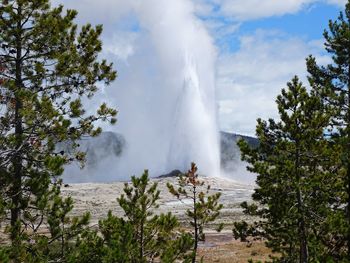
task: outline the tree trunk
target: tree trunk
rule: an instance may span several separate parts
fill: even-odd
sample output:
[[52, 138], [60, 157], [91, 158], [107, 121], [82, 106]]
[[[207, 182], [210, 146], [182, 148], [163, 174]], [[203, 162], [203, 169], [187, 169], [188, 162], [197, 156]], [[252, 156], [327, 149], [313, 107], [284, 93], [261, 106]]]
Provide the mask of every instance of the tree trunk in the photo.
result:
[[[348, 252], [347, 255], [348, 260], [350, 261], [350, 160], [347, 160], [347, 200], [346, 214], [347, 220], [347, 248]], [[348, 134], [348, 138], [347, 140], [348, 146], [350, 143], [350, 134]], [[348, 153], [347, 155], [349, 156], [350, 150], [350, 149], [347, 149]], [[348, 133], [350, 133], [349, 130]], [[350, 148], [349, 145], [348, 148]]]
[[299, 250], [299, 262], [302, 263], [307, 263], [308, 261], [308, 248], [306, 230], [305, 221], [303, 200], [301, 192], [301, 187], [300, 185], [301, 177], [299, 169], [300, 163], [300, 156], [299, 143], [300, 142], [296, 141], [295, 163], [295, 172], [297, 183], [297, 196], [298, 218], [298, 232], [300, 245]]
[[196, 258], [198, 246], [198, 237], [199, 239], [198, 232], [197, 214], [196, 201], [196, 186], [194, 186], [193, 189], [193, 196], [194, 214], [194, 229], [195, 227], [194, 236], [194, 254], [192, 259], [192, 263], [194, 263], [196, 262]]
[[[308, 261], [308, 248], [306, 231], [305, 220], [303, 214], [303, 209], [300, 207], [301, 210], [299, 211], [300, 215], [299, 214], [300, 217], [298, 221], [298, 225], [299, 231], [298, 229], [299, 235], [300, 248], [299, 255], [300, 253], [300, 258], [299, 262], [302, 263], [307, 263]], [[299, 203], [302, 203], [300, 194], [300, 190], [298, 194], [299, 197], [298, 198], [301, 202]]]
[[347, 205], [346, 209], [347, 213], [346, 212], [347, 222], [347, 227], [348, 225], [347, 232], [347, 257], [350, 262], [350, 158], [350, 108], [350, 62], [349, 60], [348, 71], [348, 75], [349, 73], [348, 80], [348, 91], [347, 89], [348, 95], [347, 93], [348, 98], [347, 113], [347, 128], [346, 126], [347, 132], [347, 141], [346, 139], [347, 145], [346, 149], [347, 155], [346, 153], [347, 159], [346, 157], [347, 165], [347, 174], [346, 172], [347, 183], [346, 188], [347, 186]]
[[143, 260], [144, 254], [144, 221], [142, 220], [140, 228], [140, 260]]
[[[22, 140], [23, 130], [21, 113], [22, 105], [21, 98], [15, 90], [14, 94], [15, 98], [15, 117], [14, 122], [15, 126], [16, 146], [15, 144], [16, 153], [12, 161], [12, 164], [14, 169], [13, 178], [13, 182], [11, 192], [12, 205], [11, 212], [11, 241], [14, 246], [18, 246], [20, 243], [20, 233], [21, 229], [20, 224], [20, 218], [21, 210], [20, 205], [22, 193], [21, 194], [22, 186], [22, 157], [20, 152], [20, 148], [22, 144]], [[16, 46], [16, 89], [19, 90], [22, 88], [22, 32], [21, 33], [22, 25], [21, 17], [22, 13], [21, 7], [19, 4], [18, 9], [18, 18], [17, 25]]]

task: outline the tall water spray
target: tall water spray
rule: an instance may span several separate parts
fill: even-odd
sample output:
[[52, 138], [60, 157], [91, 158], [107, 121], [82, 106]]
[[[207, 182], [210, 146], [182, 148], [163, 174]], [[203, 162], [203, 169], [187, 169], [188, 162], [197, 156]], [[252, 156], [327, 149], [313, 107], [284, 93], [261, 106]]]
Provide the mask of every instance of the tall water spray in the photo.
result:
[[[118, 5], [122, 5], [126, 13], [113, 21], [108, 21], [105, 27], [108, 32], [113, 32], [117, 29], [107, 26], [112, 25], [125, 24], [123, 19], [132, 17], [131, 21], [137, 21], [137, 31], [127, 32], [123, 28], [116, 31], [114, 37], [117, 41], [120, 36], [130, 37], [135, 41], [129, 43], [128, 55], [122, 59], [117, 53], [124, 48], [113, 47], [109, 42], [109, 58], [115, 58], [115, 65], [119, 72], [119, 77], [112, 87], [105, 89], [100, 98], [101, 102], [105, 101], [119, 110], [117, 125], [112, 130], [123, 135], [125, 139], [125, 148], [121, 156], [117, 158], [105, 158], [100, 166], [90, 171], [89, 181], [109, 181], [127, 179], [132, 175], [139, 175], [145, 169], [149, 169], [152, 176], [167, 173], [174, 169], [188, 170], [191, 162], [197, 163], [201, 173], [210, 176], [218, 176], [220, 172], [220, 158], [215, 91], [215, 77], [216, 49], [212, 38], [207, 31], [202, 20], [196, 17], [193, 2], [189, 0], [135, 0], [131, 1], [115, 0], [110, 8], [118, 10]], [[67, 5], [72, 7], [79, 1], [67, 1]], [[98, 9], [100, 5], [91, 0], [92, 4]], [[82, 171], [80, 178], [84, 178], [86, 171]], [[109, 126], [104, 130], [111, 130]]]
[[220, 158], [218, 131], [216, 117], [215, 87], [214, 83], [207, 83], [203, 82], [198, 74], [196, 62], [193, 57], [187, 54], [185, 58], [185, 66], [183, 72], [184, 79], [182, 88], [179, 90], [179, 94], [174, 116], [174, 126], [171, 132], [172, 135], [168, 158], [168, 170], [173, 169], [175, 167], [183, 171], [188, 169], [190, 162], [195, 162], [200, 167], [201, 171], [205, 171], [209, 176], [220, 176]]

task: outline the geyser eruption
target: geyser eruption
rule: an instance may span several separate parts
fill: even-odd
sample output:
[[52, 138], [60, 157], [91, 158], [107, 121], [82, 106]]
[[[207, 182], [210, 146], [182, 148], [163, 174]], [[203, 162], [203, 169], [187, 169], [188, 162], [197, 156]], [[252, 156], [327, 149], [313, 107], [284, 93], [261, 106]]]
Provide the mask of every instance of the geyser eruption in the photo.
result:
[[179, 94], [174, 117], [174, 127], [172, 130], [172, 136], [168, 159], [168, 170], [176, 168], [182, 171], [186, 171], [191, 161], [197, 163], [201, 170], [206, 172], [210, 176], [220, 176], [220, 153], [218, 143], [218, 131], [216, 118], [215, 87], [212, 83], [206, 83], [202, 82], [198, 74], [196, 62], [192, 56], [186, 55], [185, 59], [184, 78], [183, 86]]
[[[201, 174], [216, 176], [220, 175], [219, 136], [216, 118], [217, 110], [215, 98], [215, 77], [216, 51], [213, 41], [204, 24], [195, 14], [193, 2], [189, 0], [136, 0], [130, 1], [116, 0], [107, 8], [115, 8], [116, 15], [122, 10], [126, 10], [123, 14], [117, 15], [111, 22], [111, 15], [97, 22], [104, 24], [105, 32], [106, 57], [114, 60], [119, 77], [113, 85], [103, 90], [97, 99], [101, 102], [106, 102], [119, 110], [117, 125], [113, 127], [107, 126], [104, 130], [116, 132], [125, 138], [125, 147], [121, 155], [102, 159], [100, 166], [95, 166], [93, 170], [76, 173], [77, 168], [70, 172], [70, 178], [75, 177], [72, 181], [84, 181], [86, 174], [90, 174], [89, 181], [114, 181], [124, 179], [129, 179], [131, 175], [140, 175], [144, 169], [149, 169], [152, 176], [165, 174], [175, 169], [187, 170], [193, 161], [197, 163]], [[67, 1], [66, 5], [73, 8], [79, 6], [78, 1]], [[123, 53], [124, 42], [129, 40], [127, 54]], [[99, 9], [101, 5], [91, 0], [85, 0], [90, 2]], [[132, 26], [128, 29], [128, 20]], [[120, 37], [124, 40], [119, 42]]]

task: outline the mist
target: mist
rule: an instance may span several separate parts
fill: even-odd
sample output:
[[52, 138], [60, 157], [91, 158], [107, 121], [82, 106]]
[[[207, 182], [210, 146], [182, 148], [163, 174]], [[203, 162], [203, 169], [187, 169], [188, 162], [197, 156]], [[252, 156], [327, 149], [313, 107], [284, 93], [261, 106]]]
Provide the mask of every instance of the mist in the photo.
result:
[[[106, 16], [92, 22], [105, 23], [104, 46], [103, 56], [114, 63], [119, 75], [112, 87], [101, 87], [101, 91], [94, 98], [93, 102], [87, 100], [85, 103], [90, 111], [94, 111], [99, 103], [104, 102], [118, 109], [118, 122], [114, 127], [103, 125], [104, 131], [112, 131], [122, 135], [126, 141], [123, 153], [119, 156], [104, 156], [97, 167], [80, 170], [74, 163], [66, 169], [64, 176], [68, 181], [78, 182], [87, 181], [108, 181], [127, 180], [132, 175], [140, 175], [144, 169], [149, 169], [151, 177], [167, 173], [175, 169], [186, 171], [192, 162], [196, 162], [200, 173], [209, 176], [220, 176], [220, 153], [215, 84], [216, 82], [215, 69], [217, 53], [213, 40], [201, 20], [196, 17], [193, 3], [188, 0], [144, 0], [132, 2], [116, 1], [110, 6]], [[65, 7], [76, 8], [82, 11], [80, 22], [86, 23], [82, 4], [67, 2]], [[84, 6], [89, 4], [96, 5], [93, 1], [85, 0]], [[117, 10], [114, 19], [112, 15], [113, 9]], [[104, 13], [100, 10], [95, 10], [97, 14]], [[117, 5], [121, 6], [121, 12]]]

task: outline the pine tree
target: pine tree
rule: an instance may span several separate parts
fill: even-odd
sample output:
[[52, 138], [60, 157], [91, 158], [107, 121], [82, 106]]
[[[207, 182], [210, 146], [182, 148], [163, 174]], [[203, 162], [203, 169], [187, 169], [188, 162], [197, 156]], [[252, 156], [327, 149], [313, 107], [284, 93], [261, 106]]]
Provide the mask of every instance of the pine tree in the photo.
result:
[[[57, 259], [66, 260], [67, 256], [73, 248], [71, 243], [75, 242], [77, 237], [88, 228], [90, 217], [90, 213], [88, 212], [84, 213], [81, 217], [70, 217], [69, 215], [73, 208], [73, 200], [71, 197], [63, 198], [61, 195], [61, 181], [52, 187], [50, 193], [50, 200], [46, 208], [46, 212], [44, 216], [47, 221], [49, 232], [50, 230], [50, 238], [46, 240], [47, 244], [45, 249], [39, 249], [39, 251], [50, 251], [49, 259]], [[42, 236], [38, 235], [42, 240]], [[51, 246], [52, 243], [56, 246]]]
[[[199, 179], [198, 169], [195, 163], [191, 163], [191, 168], [188, 172], [180, 176], [178, 182], [180, 186], [176, 189], [174, 185], [168, 183], [167, 186], [171, 194], [177, 197], [178, 199], [187, 198], [191, 199], [192, 203], [189, 209], [186, 210], [186, 214], [190, 219], [190, 224], [193, 229], [193, 236], [194, 242], [192, 259], [192, 263], [195, 263], [197, 255], [198, 245], [200, 241], [205, 241], [204, 227], [209, 223], [215, 221], [219, 215], [223, 205], [219, 203], [220, 193], [209, 195], [210, 185], [207, 186], [206, 191], [202, 191], [205, 186], [205, 182]], [[223, 226], [221, 223], [217, 229], [220, 232]]]
[[[73, 208], [73, 202], [70, 197], [64, 198], [61, 195], [61, 180], [52, 186], [46, 193], [44, 199], [48, 200], [41, 203], [42, 207], [38, 207], [42, 213], [38, 220], [38, 214], [34, 215], [25, 212], [24, 217], [26, 221], [26, 228], [21, 237], [21, 241], [28, 241], [19, 246], [10, 248], [11, 255], [15, 255], [15, 260], [22, 262], [64, 262], [68, 259], [75, 248], [74, 245], [78, 237], [89, 230], [88, 222], [91, 214], [87, 213], [79, 217], [70, 217], [69, 214]], [[44, 234], [47, 230], [49, 234]], [[5, 251], [7, 256], [9, 251]]]
[[[52, 8], [48, 0], [2, 0], [0, 7], [0, 56], [1, 68], [0, 73], [1, 85], [0, 150], [0, 180], [2, 199], [5, 203], [5, 210], [10, 212], [10, 236], [14, 249], [20, 248], [23, 237], [23, 229], [27, 228], [36, 220], [40, 220], [44, 208], [49, 202], [46, 198], [53, 181], [62, 174], [64, 165], [74, 160], [84, 162], [84, 154], [78, 151], [71, 153], [54, 150], [57, 143], [65, 141], [75, 141], [85, 135], [97, 136], [102, 130], [93, 126], [98, 120], [115, 122], [116, 111], [103, 104], [95, 114], [87, 115], [83, 105], [84, 98], [91, 98], [97, 90], [97, 82], [108, 84], [115, 79], [116, 73], [106, 61], [98, 61], [97, 57], [101, 50], [102, 44], [99, 39], [103, 26], [92, 27], [89, 23], [80, 29], [73, 23], [78, 12], [70, 10], [63, 11], [63, 6]], [[12, 256], [18, 261], [16, 253]], [[78, 145], [73, 143], [75, 150]]]
[[109, 211], [107, 218], [100, 220], [98, 230], [94, 231], [86, 229], [83, 234], [79, 236], [78, 240], [72, 245], [67, 258], [69, 262], [103, 262], [107, 263], [134, 262], [162, 262], [167, 263], [180, 262], [190, 262], [192, 257], [190, 251], [193, 244], [193, 240], [190, 234], [179, 231], [179, 224], [176, 218], [171, 213], [154, 215], [154, 213], [158, 207], [158, 202], [160, 193], [157, 189], [157, 183], [150, 184], [147, 170], [140, 178], [132, 177], [131, 183], [126, 183], [124, 189], [124, 193], [117, 199], [125, 214], [121, 217], [116, 216]]
[[138, 259], [138, 247], [133, 236], [134, 228], [132, 224], [119, 217], [115, 216], [109, 210], [107, 218], [100, 220], [98, 230], [93, 231], [87, 230], [80, 236], [71, 250], [71, 252], [68, 256], [68, 262], [75, 263], [89, 263], [102, 262], [109, 263], [132, 262], [144, 262], [144, 259]]
[[134, 177], [131, 178], [131, 185], [126, 183], [124, 189], [124, 193], [117, 199], [119, 204], [122, 208], [128, 220], [134, 229], [134, 239], [138, 247], [138, 256], [139, 260], [144, 259], [147, 257], [152, 257], [152, 252], [156, 252], [151, 234], [155, 227], [159, 216], [152, 216], [153, 212], [150, 208], [156, 209], [159, 207], [157, 203], [160, 192], [157, 188], [157, 184], [155, 183], [148, 187], [149, 179], [147, 169], [140, 178]]
[[350, 261], [350, 48], [350, 1], [346, 4], [345, 13], [341, 12], [340, 15], [336, 21], [329, 20], [329, 30], [325, 30], [324, 34], [325, 40], [325, 44], [327, 52], [332, 55], [333, 62], [326, 66], [318, 66], [314, 57], [310, 56], [307, 60], [307, 67], [310, 74], [310, 82], [316, 87], [319, 94], [323, 99], [325, 104], [330, 105], [336, 112], [333, 117], [332, 122], [332, 128], [330, 135], [335, 143], [341, 145], [342, 172], [337, 175], [343, 181], [343, 193], [338, 196], [342, 198], [342, 204], [339, 205], [340, 209], [344, 206], [343, 214], [338, 213], [334, 219], [333, 226], [333, 231], [340, 230], [345, 234], [338, 233], [343, 236], [343, 240], [347, 245], [347, 260]]
[[178, 222], [175, 216], [170, 213], [164, 214], [154, 215], [154, 211], [159, 207], [158, 203], [160, 192], [157, 188], [157, 183], [149, 184], [148, 172], [146, 169], [142, 176], [138, 178], [134, 176], [131, 179], [131, 184], [125, 184], [124, 193], [117, 199], [124, 212], [127, 219], [127, 223], [131, 225], [133, 229], [133, 246], [137, 248], [138, 252], [134, 259], [138, 262], [146, 262], [154, 260], [156, 258], [161, 257], [164, 262], [172, 262], [179, 258], [187, 258], [186, 252], [192, 244], [191, 240], [185, 233], [176, 233], [178, 226]]
[[281, 121], [271, 119], [267, 122], [259, 119], [256, 131], [260, 144], [255, 148], [251, 148], [243, 139], [238, 143], [242, 153], [242, 159], [250, 164], [248, 170], [257, 174], [257, 187], [253, 195], [253, 199], [256, 203], [249, 205], [245, 202], [242, 206], [248, 214], [262, 218], [252, 228], [245, 222], [235, 224], [234, 235], [245, 239], [247, 235], [266, 238], [268, 247], [281, 254], [280, 262], [299, 262], [303, 263], [329, 260], [331, 253], [326, 244], [328, 236], [327, 227], [328, 215], [332, 213], [332, 201], [336, 196], [337, 178], [332, 175], [339, 159], [336, 149], [324, 136], [324, 132], [328, 125], [331, 116], [319, 97], [313, 91], [309, 93], [296, 76], [288, 85], [288, 89], [283, 89], [276, 101]]

